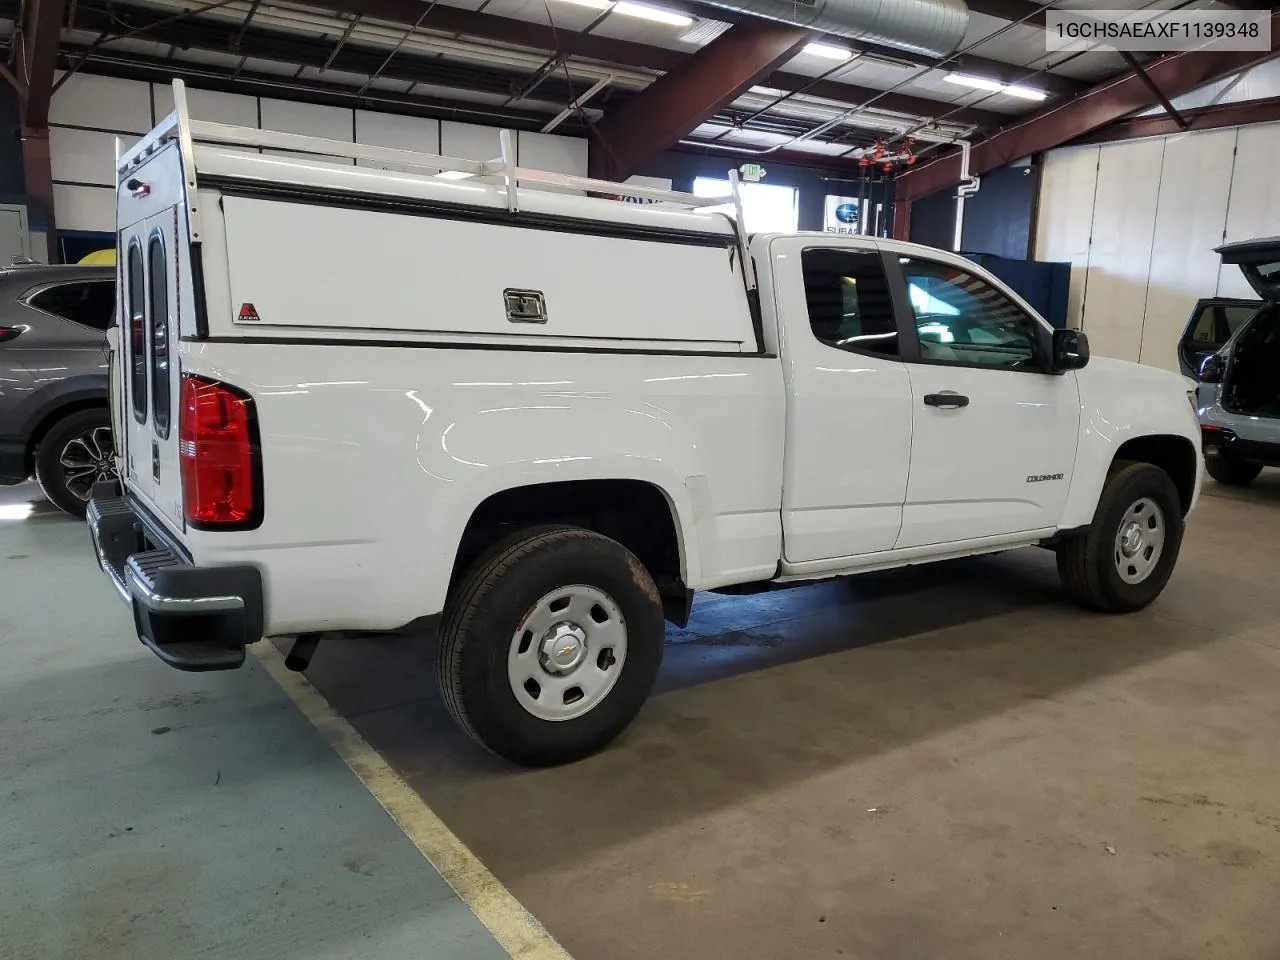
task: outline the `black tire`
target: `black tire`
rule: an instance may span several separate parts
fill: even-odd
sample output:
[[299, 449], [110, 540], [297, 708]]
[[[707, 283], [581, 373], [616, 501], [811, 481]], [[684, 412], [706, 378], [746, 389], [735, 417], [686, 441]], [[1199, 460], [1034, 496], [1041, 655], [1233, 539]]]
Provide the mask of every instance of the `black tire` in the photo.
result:
[[1235, 486], [1247, 486], [1261, 473], [1262, 464], [1251, 463], [1219, 452], [1205, 456], [1205, 469], [1211, 477], [1221, 484]]
[[[64, 513], [83, 518], [87, 508], [89, 490], [95, 481], [115, 478], [114, 453], [109, 412], [105, 407], [83, 409], [71, 413], [52, 425], [39, 440], [35, 454], [35, 468], [36, 478], [44, 494]], [[88, 470], [68, 468], [67, 463], [86, 464]], [[111, 450], [100, 449], [106, 444], [111, 444]], [[107, 454], [105, 460], [96, 455]]]
[[[1184, 522], [1181, 502], [1173, 481], [1163, 470], [1150, 464], [1119, 462], [1114, 466], [1102, 491], [1092, 524], [1086, 532], [1062, 542], [1057, 549], [1057, 566], [1064, 589], [1075, 601], [1088, 608], [1109, 613], [1133, 612], [1150, 604], [1164, 589], [1173, 571], [1183, 538]], [[1130, 511], [1144, 498], [1154, 501], [1163, 516], [1164, 538], [1160, 554], [1146, 578], [1136, 583], [1125, 582], [1120, 573], [1121, 555], [1117, 553], [1117, 537], [1130, 518]]]
[[[597, 752], [617, 737], [632, 721], [647, 698], [658, 673], [666, 638], [660, 595], [647, 569], [624, 546], [602, 535], [578, 527], [558, 526], [529, 529], [496, 545], [478, 559], [455, 587], [441, 622], [437, 673], [443, 700], [452, 717], [478, 742], [496, 755], [525, 766], [548, 766], [575, 761]], [[603, 593], [620, 611], [626, 650], [612, 685], [586, 713], [569, 719], [549, 720], [537, 716], [518, 701], [507, 667], [518, 629], [549, 594], [579, 584]], [[592, 642], [588, 632], [583, 667], [589, 665]]]

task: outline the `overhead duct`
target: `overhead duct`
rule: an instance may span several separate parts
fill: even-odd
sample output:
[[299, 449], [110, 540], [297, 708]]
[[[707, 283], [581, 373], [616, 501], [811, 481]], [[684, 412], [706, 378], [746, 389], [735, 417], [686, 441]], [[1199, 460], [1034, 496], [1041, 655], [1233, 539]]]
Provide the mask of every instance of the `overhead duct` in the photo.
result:
[[967, 30], [969, 11], [964, 0], [703, 0], [711, 6], [794, 24], [832, 35], [892, 47], [926, 56], [943, 57], [950, 55], [958, 48]]

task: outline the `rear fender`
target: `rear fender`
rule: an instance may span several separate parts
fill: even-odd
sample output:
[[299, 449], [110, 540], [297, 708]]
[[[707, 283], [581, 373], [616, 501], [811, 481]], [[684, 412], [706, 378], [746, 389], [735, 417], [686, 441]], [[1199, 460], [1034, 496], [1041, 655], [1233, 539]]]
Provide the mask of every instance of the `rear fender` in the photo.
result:
[[[445, 500], [434, 514], [437, 530], [433, 539], [450, 558], [456, 557], [467, 523], [477, 508], [491, 496], [516, 488], [568, 481], [595, 480], [634, 480], [657, 487], [667, 501], [679, 543], [682, 579], [691, 584], [701, 579], [701, 538], [715, 535], [712, 521], [700, 532], [695, 518], [714, 519], [698, 474], [696, 445], [686, 431], [670, 419], [656, 419], [603, 399], [590, 404], [548, 409], [533, 407], [480, 411], [449, 424], [435, 441], [418, 444], [418, 465], [428, 474], [453, 481], [438, 487]], [[448, 577], [431, 577], [432, 608], [442, 608]], [[627, 436], [626, 454], [618, 453], [617, 436]]]

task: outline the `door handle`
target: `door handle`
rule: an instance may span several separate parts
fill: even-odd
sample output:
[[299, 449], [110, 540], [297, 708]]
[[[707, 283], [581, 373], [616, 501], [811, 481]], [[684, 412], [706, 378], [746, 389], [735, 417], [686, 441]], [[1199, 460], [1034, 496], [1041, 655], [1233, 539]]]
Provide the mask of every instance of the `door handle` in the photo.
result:
[[924, 405], [942, 408], [962, 408], [969, 404], [969, 397], [950, 391], [944, 391], [940, 393], [924, 395]]

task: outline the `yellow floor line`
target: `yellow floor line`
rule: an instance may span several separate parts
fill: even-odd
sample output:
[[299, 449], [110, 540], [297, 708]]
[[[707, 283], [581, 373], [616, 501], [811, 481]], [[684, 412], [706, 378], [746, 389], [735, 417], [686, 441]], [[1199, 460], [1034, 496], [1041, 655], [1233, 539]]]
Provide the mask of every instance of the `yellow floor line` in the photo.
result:
[[414, 844], [514, 960], [573, 960], [568, 953], [462, 842], [418, 795], [329, 703], [303, 675], [286, 669], [282, 656], [270, 642], [262, 642], [250, 648], [261, 663]]

